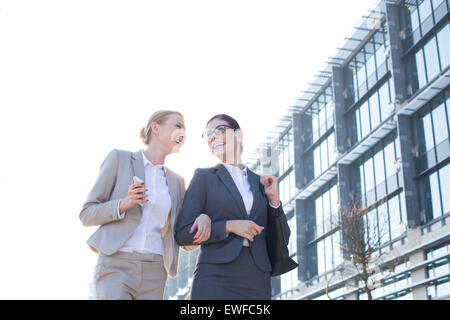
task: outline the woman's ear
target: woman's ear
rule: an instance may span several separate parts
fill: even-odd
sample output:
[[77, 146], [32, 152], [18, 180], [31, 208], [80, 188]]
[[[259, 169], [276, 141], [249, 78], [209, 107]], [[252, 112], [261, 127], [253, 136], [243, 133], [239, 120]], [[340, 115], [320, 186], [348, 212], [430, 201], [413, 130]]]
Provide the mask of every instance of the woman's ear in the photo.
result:
[[153, 133], [157, 136], [159, 135], [159, 126], [156, 122], [152, 122], [151, 125], [151, 129]]

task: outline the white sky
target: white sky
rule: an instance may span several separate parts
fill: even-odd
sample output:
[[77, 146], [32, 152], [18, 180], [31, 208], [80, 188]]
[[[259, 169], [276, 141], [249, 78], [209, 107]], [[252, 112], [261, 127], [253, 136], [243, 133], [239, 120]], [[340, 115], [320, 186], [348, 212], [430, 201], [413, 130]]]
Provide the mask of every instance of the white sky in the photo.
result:
[[87, 299], [97, 256], [87, 246], [85, 241], [96, 228], [83, 227], [77, 216], [96, 177], [101, 163], [109, 151], [114, 148], [135, 151], [142, 147], [138, 132], [153, 112], [159, 109], [176, 109], [185, 115], [188, 140], [180, 153], [168, 157], [167, 165], [190, 181], [195, 168], [214, 165], [216, 161], [199, 138], [208, 118], [219, 113], [228, 113], [239, 121], [244, 134], [244, 148], [252, 152], [280, 115], [299, 98], [315, 73], [323, 68], [328, 57], [332, 56], [369, 8], [373, 0], [262, 1], [258, 0], [104, 1], [42, 1], [0, 0], [0, 140], [1, 144], [0, 171], [0, 299]]

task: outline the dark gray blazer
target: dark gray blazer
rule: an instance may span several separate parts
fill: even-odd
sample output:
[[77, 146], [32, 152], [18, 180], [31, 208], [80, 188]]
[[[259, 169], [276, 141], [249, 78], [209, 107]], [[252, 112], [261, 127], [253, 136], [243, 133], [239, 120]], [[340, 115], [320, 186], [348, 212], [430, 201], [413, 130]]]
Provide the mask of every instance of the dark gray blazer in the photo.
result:
[[196, 231], [189, 235], [189, 230], [198, 216], [203, 213], [207, 214], [211, 220], [211, 234], [209, 240], [201, 244], [198, 263], [226, 263], [235, 259], [239, 254], [242, 248], [243, 238], [233, 233], [227, 237], [225, 231], [226, 220], [251, 220], [265, 228], [261, 234], [254, 237], [254, 242], [249, 242], [252, 255], [257, 266], [264, 271], [271, 271], [271, 265], [268, 255], [266, 241], [267, 215], [270, 214], [284, 217], [283, 232], [288, 240], [290, 232], [281, 204], [277, 209], [271, 208], [258, 175], [248, 169], [248, 177], [253, 195], [253, 205], [249, 216], [247, 214], [243, 200], [230, 174], [221, 163], [214, 167], [196, 170], [185, 195], [182, 207], [177, 218], [175, 230], [175, 240], [180, 245], [192, 245]]

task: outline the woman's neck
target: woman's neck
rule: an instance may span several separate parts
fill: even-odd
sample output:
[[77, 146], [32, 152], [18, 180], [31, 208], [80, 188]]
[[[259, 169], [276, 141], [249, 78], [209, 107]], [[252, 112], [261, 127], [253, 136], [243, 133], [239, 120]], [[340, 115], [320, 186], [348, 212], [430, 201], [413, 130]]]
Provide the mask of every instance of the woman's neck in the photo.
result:
[[155, 143], [150, 142], [150, 143], [144, 151], [144, 153], [147, 158], [151, 163], [155, 165], [158, 164], [164, 164], [166, 158], [168, 154], [161, 146], [159, 146]]
[[245, 164], [242, 161], [241, 157], [239, 156], [236, 157], [231, 159], [228, 159], [224, 158], [222, 162], [223, 163], [239, 167], [240, 169], [244, 169], [245, 168]]

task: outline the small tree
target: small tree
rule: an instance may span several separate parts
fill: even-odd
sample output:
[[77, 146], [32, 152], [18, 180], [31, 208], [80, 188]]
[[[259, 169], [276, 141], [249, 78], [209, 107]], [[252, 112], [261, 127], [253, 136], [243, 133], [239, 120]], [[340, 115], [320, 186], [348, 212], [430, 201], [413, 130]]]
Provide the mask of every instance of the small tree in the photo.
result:
[[[373, 299], [372, 291], [383, 284], [388, 275], [382, 275], [380, 271], [387, 268], [391, 273], [394, 269], [402, 260], [396, 259], [388, 264], [384, 264], [383, 258], [385, 254], [381, 253], [380, 246], [389, 234], [389, 220], [387, 214], [383, 215], [375, 215], [375, 220], [371, 215], [371, 210], [384, 204], [388, 200], [385, 198], [370, 207], [362, 208], [360, 200], [353, 201], [349, 208], [341, 208], [339, 220], [333, 222], [333, 227], [341, 230], [342, 239], [340, 244], [344, 258], [344, 262], [342, 270], [342, 276], [355, 275], [355, 277], [350, 276], [351, 280], [356, 280], [356, 286], [359, 286], [359, 282], [362, 282], [364, 292], [366, 292], [369, 300]], [[329, 284], [328, 280], [326, 291], [327, 296], [331, 299], [328, 294]], [[355, 281], [353, 284], [346, 283], [347, 286], [354, 285]]]

